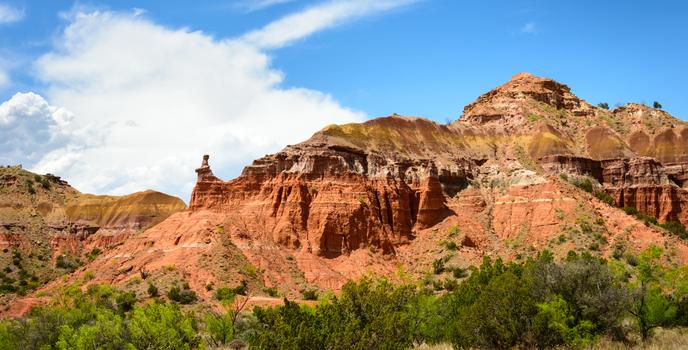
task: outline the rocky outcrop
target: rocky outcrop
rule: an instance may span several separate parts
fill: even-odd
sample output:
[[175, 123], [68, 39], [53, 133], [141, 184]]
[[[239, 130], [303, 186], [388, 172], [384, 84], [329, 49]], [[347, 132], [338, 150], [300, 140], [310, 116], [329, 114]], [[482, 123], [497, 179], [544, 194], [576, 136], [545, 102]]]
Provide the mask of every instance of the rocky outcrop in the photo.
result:
[[616, 206], [625, 207], [634, 207], [644, 214], [655, 217], [661, 222], [670, 220], [688, 223], [688, 190], [683, 188], [685, 180], [688, 176], [688, 167], [681, 163], [664, 165], [652, 157], [645, 157], [610, 159], [598, 161], [587, 158], [558, 155], [554, 156], [544, 157], [539, 160], [544, 172], [555, 175], [561, 173], [581, 175], [592, 177], [600, 183], [606, 192], [614, 197]]
[[603, 170], [602, 184], [612, 187], [623, 187], [643, 185], [660, 185], [669, 184], [669, 180], [662, 164], [652, 158], [646, 157], [639, 157], [631, 159], [614, 159], [601, 161], [601, 165]]
[[661, 222], [672, 221], [677, 221], [683, 223], [688, 223], [688, 191], [676, 186], [668, 185], [646, 186], [640, 186], [609, 188], [605, 190], [614, 197], [618, 206], [625, 207], [634, 207], [644, 214], [652, 216], [656, 218]]
[[539, 164], [547, 174], [572, 174], [588, 176], [592, 177], [600, 182], [604, 182], [603, 175], [603, 170], [601, 162], [590, 158], [567, 155], [552, 155], [539, 158]]
[[[681, 193], [679, 188], [688, 177], [682, 163], [666, 164], [638, 150], [669, 136], [659, 128], [682, 126], [681, 122], [663, 112], [633, 105], [612, 111], [597, 108], [576, 97], [567, 86], [550, 79], [519, 73], [505, 84], [483, 95], [464, 108], [463, 116], [450, 125], [440, 125], [421, 118], [394, 115], [358, 124], [328, 126], [303, 143], [289, 146], [277, 153], [258, 159], [244, 169], [239, 178], [225, 182], [212, 175], [206, 155], [198, 172], [198, 181], [190, 200], [190, 209], [194, 212], [208, 210], [241, 218], [234, 229], [242, 237], [265, 238], [288, 247], [309, 251], [319, 256], [336, 257], [363, 248], [371, 248], [393, 253], [396, 247], [412, 240], [419, 231], [433, 226], [455, 213], [446, 205], [449, 200], [470, 186], [481, 186], [538, 184], [544, 181], [538, 174], [557, 175], [561, 173], [590, 176], [618, 198], [618, 204], [643, 202], [641, 198], [631, 200], [629, 189], [639, 187]], [[532, 172], [528, 180], [512, 182], [525, 170]], [[663, 205], [662, 213], [676, 211], [676, 203]], [[649, 206], [639, 204], [639, 210], [658, 212]], [[661, 214], [661, 218], [687, 216], [682, 214]], [[645, 117], [652, 118], [652, 123], [642, 123]]]
[[679, 163], [670, 163], [664, 164], [664, 170], [671, 181], [676, 184], [680, 187], [685, 188], [688, 183], [688, 162], [683, 162]]
[[208, 210], [235, 215], [241, 222], [234, 225], [239, 235], [256, 239], [267, 237], [273, 241], [292, 248], [302, 248], [321, 256], [333, 257], [349, 253], [357, 249], [372, 247], [392, 254], [396, 245], [407, 243], [412, 236], [414, 228], [431, 227], [448, 214], [437, 168], [425, 168], [423, 164], [394, 164], [381, 166], [380, 160], [356, 150], [340, 148], [300, 154], [290, 154], [286, 152], [255, 161], [253, 165], [246, 167], [240, 177], [227, 183], [200, 178], [190, 200], [190, 211]]
[[594, 115], [593, 107], [572, 94], [569, 87], [550, 79], [537, 77], [527, 73], [521, 73], [516, 75], [507, 83], [481, 96], [474, 102], [465, 107], [461, 122], [482, 126], [488, 126], [499, 132], [513, 132], [520, 133], [524, 130], [519, 130], [518, 126], [526, 123], [529, 117], [538, 116], [536, 112], [537, 104], [543, 104], [557, 110], [567, 110], [576, 116]]

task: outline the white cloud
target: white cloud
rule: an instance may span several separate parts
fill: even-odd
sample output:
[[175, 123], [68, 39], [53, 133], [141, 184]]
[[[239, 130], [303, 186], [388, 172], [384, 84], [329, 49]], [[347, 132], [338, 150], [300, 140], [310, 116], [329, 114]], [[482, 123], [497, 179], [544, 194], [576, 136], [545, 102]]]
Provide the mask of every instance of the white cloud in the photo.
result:
[[418, 0], [335, 0], [313, 6], [303, 11], [282, 18], [269, 24], [261, 29], [250, 32], [244, 35], [241, 40], [253, 46], [266, 49], [277, 48], [290, 44], [295, 41], [318, 31], [332, 27], [360, 17], [389, 10], [414, 3]]
[[17, 93], [11, 99], [0, 104], [0, 155], [0, 164], [14, 165], [18, 163], [31, 164], [36, 162], [53, 149], [65, 146], [71, 138], [71, 123], [73, 119], [73, 114], [65, 109], [49, 105], [42, 97], [33, 93]]
[[[297, 18], [309, 23], [312, 19], [314, 7], [303, 11], [308, 15], [290, 15], [240, 39], [217, 40], [201, 32], [163, 27], [137, 15], [106, 12], [76, 13], [56, 43], [53, 50], [36, 61], [37, 76], [48, 86], [46, 92], [48, 100], [73, 112], [72, 127], [77, 129], [66, 143], [47, 152], [32, 168], [39, 172], [52, 172], [65, 177], [81, 191], [119, 194], [152, 188], [175, 194], [187, 200], [195, 180], [193, 169], [199, 165], [202, 154], [209, 153], [216, 174], [225, 178], [237, 175], [242, 167], [255, 158], [308, 138], [314, 132], [328, 124], [361, 121], [366, 115], [343, 107], [328, 94], [308, 89], [280, 87], [284, 74], [270, 66], [270, 57], [260, 48], [281, 46], [342, 21], [347, 15], [329, 16], [327, 23], [301, 25]], [[343, 6], [350, 18], [391, 8], [410, 1], [382, 1], [384, 5], [365, 5], [354, 0], [356, 11], [338, 1], [328, 6]], [[304, 29], [279, 36], [285, 22]], [[261, 40], [244, 40], [250, 37]]]
[[0, 24], [7, 24], [16, 22], [21, 21], [24, 17], [24, 11], [8, 5], [6, 4], [0, 3]]
[[537, 27], [535, 22], [528, 22], [521, 27], [521, 32], [524, 33], [529, 34], [533, 34], [537, 32]]
[[252, 12], [268, 8], [274, 6], [292, 2], [295, 0], [246, 0], [239, 3], [239, 7], [243, 9], [248, 12]]

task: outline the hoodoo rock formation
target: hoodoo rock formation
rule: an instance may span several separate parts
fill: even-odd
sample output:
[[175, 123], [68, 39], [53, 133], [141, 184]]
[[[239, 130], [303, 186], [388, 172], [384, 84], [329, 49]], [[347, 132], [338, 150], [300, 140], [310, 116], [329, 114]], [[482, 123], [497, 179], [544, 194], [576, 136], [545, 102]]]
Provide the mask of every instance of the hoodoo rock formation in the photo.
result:
[[394, 277], [400, 270], [421, 278], [431, 270], [443, 274], [441, 266], [464, 267], [479, 263], [485, 255], [519, 260], [544, 248], [563, 258], [571, 250], [610, 256], [614, 250], [637, 252], [653, 244], [667, 247], [674, 262], [688, 263], [688, 245], [681, 238], [657, 225], [647, 225], [618, 208], [628, 206], [664, 221], [688, 222], [688, 125], [663, 111], [636, 104], [609, 110], [595, 107], [575, 96], [567, 86], [550, 79], [522, 73], [465, 107], [463, 115], [447, 126], [422, 118], [393, 115], [361, 123], [327, 126], [305, 141], [254, 161], [235, 180], [223, 181], [212, 173], [207, 154], [196, 172], [198, 176], [187, 211], [175, 214], [97, 258], [88, 268], [101, 281], [124, 284], [146, 270], [154, 279], [165, 280], [170, 273], [189, 282], [202, 298], [211, 298], [206, 286], [235, 284], [244, 279], [252, 289], [276, 288], [289, 297], [299, 297], [298, 291], [305, 288], [339, 288], [347, 279], [370, 273]]

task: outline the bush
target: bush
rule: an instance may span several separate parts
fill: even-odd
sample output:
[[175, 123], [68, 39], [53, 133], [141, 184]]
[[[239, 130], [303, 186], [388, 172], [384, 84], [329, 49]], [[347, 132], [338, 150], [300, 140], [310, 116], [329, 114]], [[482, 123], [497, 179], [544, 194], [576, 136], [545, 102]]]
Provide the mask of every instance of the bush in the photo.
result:
[[596, 198], [597, 198], [603, 202], [607, 203], [609, 205], [614, 205], [615, 203], [615, 201], [612, 196], [607, 193], [602, 191], [597, 191], [599, 192], [595, 192], [595, 194]]
[[34, 186], [33, 188], [34, 183], [33, 180], [29, 179], [28, 178], [25, 182], [25, 184], [27, 188], [28, 193], [32, 195], [36, 193]]
[[158, 288], [153, 283], [149, 283], [148, 286], [147, 292], [149, 296], [154, 298], [158, 296], [159, 294]]
[[51, 189], [51, 184], [47, 177], [40, 177], [40, 180], [38, 181], [44, 189], [49, 190]]
[[176, 285], [169, 290], [167, 294], [168, 298], [173, 301], [177, 302], [181, 304], [190, 304], [196, 302], [198, 298], [195, 292], [188, 287], [187, 283], [184, 288], [180, 288]]
[[658, 225], [658, 222], [656, 218], [652, 216], [644, 214], [640, 212], [634, 207], [629, 207], [627, 206], [623, 208], [623, 209], [626, 214], [634, 216], [639, 220], [646, 224], [647, 225], [651, 224], [656, 225]]
[[457, 279], [463, 278], [467, 276], [468, 276], [468, 274], [466, 270], [458, 267], [454, 267], [456, 268], [453, 268], [452, 273], [453, 277]]
[[244, 280], [242, 280], [239, 286], [233, 288], [225, 287], [220, 288], [216, 290], [215, 295], [215, 299], [222, 301], [232, 301], [236, 295], [247, 295], [248, 289], [247, 282]]
[[604, 109], [609, 109], [609, 104], [605, 102], [601, 102], [597, 104], [597, 107]]
[[127, 349], [131, 348], [160, 349], [164, 348], [183, 349], [197, 348], [201, 345], [196, 321], [192, 316], [183, 314], [174, 304], [154, 303], [139, 307], [132, 303], [132, 296], [107, 286], [93, 285], [84, 293], [76, 286], [68, 287], [50, 306], [36, 307], [28, 315], [21, 319], [0, 321], [0, 349]]
[[127, 312], [132, 310], [137, 301], [136, 294], [132, 292], [128, 292], [126, 293], [122, 293], [117, 296], [116, 301], [118, 308], [122, 313]]
[[232, 313], [227, 313], [223, 315], [210, 314], [205, 317], [205, 324], [208, 335], [208, 343], [215, 347], [220, 347], [229, 344], [234, 338], [234, 321]]
[[240, 283], [241, 284], [233, 289], [233, 290], [235, 294], [242, 295], [247, 295], [248, 289], [247, 281], [245, 280], [241, 280]]
[[440, 274], [444, 272], [445, 270], [445, 260], [444, 258], [440, 258], [435, 260], [434, 260], [432, 265], [434, 274]]
[[639, 214], [638, 210], [634, 207], [629, 207], [627, 206], [623, 208], [623, 209], [626, 214], [635, 216]]
[[93, 248], [90, 252], [86, 253], [86, 258], [90, 261], [96, 260], [95, 259], [96, 257], [102, 253], [101, 249], [97, 248]]
[[571, 183], [575, 186], [587, 192], [592, 193], [593, 191], [593, 185], [590, 179], [586, 177], [585, 178], [579, 179], [573, 179]]
[[452, 251], [456, 251], [458, 247], [456, 243], [457, 242], [451, 241], [443, 241], [442, 243], [448, 250]]
[[688, 233], [685, 226], [679, 222], [673, 221], [668, 221], [664, 223], [659, 225], [659, 226], [663, 228], [682, 239], [688, 239]]
[[198, 331], [197, 322], [192, 316], [183, 314], [176, 305], [162, 303], [153, 303], [141, 308], [135, 308], [131, 314], [127, 325], [130, 341], [134, 348], [143, 349], [190, 349], [197, 348], [200, 343], [200, 338], [197, 333]]
[[276, 297], [278, 296], [278, 292], [277, 288], [273, 287], [269, 287], [271, 288], [263, 288], [263, 292], [264, 292], [271, 297]]
[[[366, 278], [345, 284], [338, 296], [334, 295], [312, 307], [285, 300], [284, 305], [266, 308], [256, 307], [252, 312], [216, 314], [199, 315], [200, 307], [186, 315], [177, 304], [156, 300], [145, 305], [137, 305], [136, 296], [105, 285], [91, 285], [84, 293], [79, 286], [68, 287], [47, 306], [39, 306], [23, 318], [0, 320], [0, 349], [131, 349], [187, 349], [227, 347], [232, 339], [247, 339], [253, 349], [405, 349], [418, 344], [452, 343], [455, 348], [586, 348], [595, 339], [604, 336], [625, 337], [633, 319], [643, 340], [650, 337], [655, 327], [671, 327], [688, 323], [688, 296], [685, 290], [686, 267], [662, 267], [658, 262], [662, 249], [652, 247], [638, 256], [634, 267], [622, 266], [617, 262], [608, 263], [585, 252], [578, 254], [572, 251], [564, 262], [555, 262], [552, 254], [545, 250], [523, 262], [507, 264], [485, 257], [481, 266], [471, 268], [470, 276], [459, 283], [450, 277], [442, 280], [435, 278], [436, 287], [446, 292], [435, 294], [425, 287], [409, 284], [393, 284], [385, 280]], [[189, 285], [170, 289], [171, 299], [181, 299]], [[219, 288], [231, 292], [236, 288]]]
[[616, 246], [613, 251], [612, 256], [614, 259], [619, 260], [623, 257], [623, 252], [624, 254], [623, 248], [620, 246]]
[[447, 234], [448, 232], [448, 237], [453, 237], [459, 234], [460, 232], [460, 230], [458, 226], [453, 226], [449, 228]]
[[317, 290], [313, 289], [302, 289], [301, 292], [303, 300], [317, 300], [318, 296]]
[[217, 289], [214, 296], [216, 300], [221, 301], [233, 301], [236, 294], [233, 288], [222, 287]]
[[56, 266], [57, 268], [61, 268], [67, 270], [71, 272], [77, 269], [81, 264], [81, 262], [77, 259], [72, 258], [74, 257], [68, 256], [63, 254], [63, 255], [58, 256], [56, 260]]
[[655, 101], [653, 103], [653, 108], [658, 109], [662, 109], [662, 105], [659, 102]]

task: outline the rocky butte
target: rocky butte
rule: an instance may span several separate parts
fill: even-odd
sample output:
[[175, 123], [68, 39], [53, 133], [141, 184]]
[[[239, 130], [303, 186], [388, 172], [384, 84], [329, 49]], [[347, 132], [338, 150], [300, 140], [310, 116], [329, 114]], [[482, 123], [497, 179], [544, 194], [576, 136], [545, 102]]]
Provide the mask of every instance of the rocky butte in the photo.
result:
[[[357, 124], [331, 125], [315, 133], [310, 139], [254, 161], [235, 179], [225, 182], [214, 175], [205, 155], [187, 211], [173, 214], [159, 224], [109, 250], [74, 275], [76, 279], [87, 270], [94, 272], [96, 281], [124, 284], [145, 271], [154, 281], [185, 280], [205, 299], [212, 299], [208, 286], [232, 285], [244, 280], [257, 295], [267, 286], [295, 298], [303, 288], [338, 289], [347, 279], [370, 273], [388, 276], [410, 275], [426, 279], [441, 278], [445, 267], [463, 267], [479, 263], [484, 256], [499, 256], [507, 260], [522, 259], [545, 248], [562, 258], [571, 250], [607, 256], [625, 252], [637, 252], [652, 244], [669, 249], [672, 263], [688, 263], [688, 246], [685, 241], [657, 225], [645, 224], [619, 208], [631, 207], [662, 222], [688, 223], [688, 125], [665, 112], [635, 103], [611, 110], [598, 108], [576, 97], [567, 86], [553, 80], [522, 73], [465, 107], [462, 115], [451, 124], [442, 125], [423, 118], [392, 115]], [[588, 182], [591, 193], [578, 187]]]

